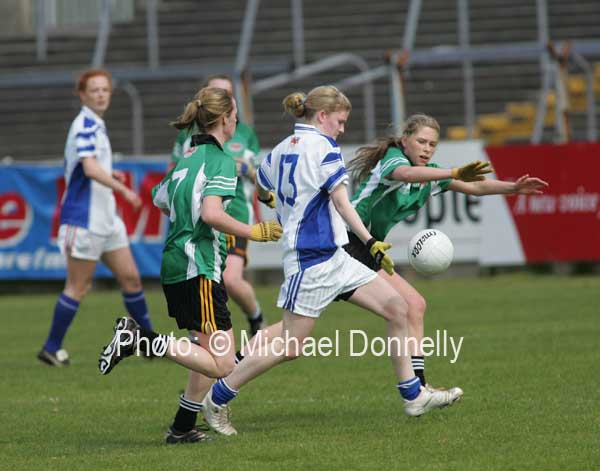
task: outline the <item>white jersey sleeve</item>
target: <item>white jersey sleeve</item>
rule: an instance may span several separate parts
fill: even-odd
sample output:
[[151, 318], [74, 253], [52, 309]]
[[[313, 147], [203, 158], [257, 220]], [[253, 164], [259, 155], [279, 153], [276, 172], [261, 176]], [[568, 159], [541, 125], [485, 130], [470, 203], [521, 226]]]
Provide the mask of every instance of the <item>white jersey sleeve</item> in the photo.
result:
[[275, 189], [271, 181], [273, 177], [271, 161], [272, 161], [272, 155], [270, 152], [263, 161], [258, 169], [257, 174], [257, 183], [266, 191], [272, 191]]

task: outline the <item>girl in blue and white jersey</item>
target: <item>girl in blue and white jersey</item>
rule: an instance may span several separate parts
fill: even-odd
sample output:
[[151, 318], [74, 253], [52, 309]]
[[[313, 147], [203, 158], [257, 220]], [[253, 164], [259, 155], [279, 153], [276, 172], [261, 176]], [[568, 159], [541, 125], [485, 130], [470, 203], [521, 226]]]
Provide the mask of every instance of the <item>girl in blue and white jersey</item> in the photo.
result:
[[81, 302], [91, 286], [94, 271], [99, 260], [103, 261], [116, 277], [121, 287], [124, 303], [129, 314], [142, 325], [151, 328], [145, 297], [139, 273], [131, 252], [125, 226], [117, 213], [114, 192], [121, 194], [136, 209], [142, 205], [138, 195], [124, 185], [124, 173], [112, 169], [112, 149], [103, 117], [110, 105], [113, 88], [110, 72], [102, 69], [90, 69], [81, 74], [76, 83], [76, 92], [80, 99], [82, 108], [70, 127], [65, 147], [65, 159], [64, 163], [66, 188], [62, 200], [58, 241], [59, 248], [67, 260], [67, 277], [64, 289], [56, 303], [51, 327], [47, 340], [37, 356], [41, 361], [51, 366], [66, 366], [70, 363], [68, 354], [62, 347], [63, 340]]

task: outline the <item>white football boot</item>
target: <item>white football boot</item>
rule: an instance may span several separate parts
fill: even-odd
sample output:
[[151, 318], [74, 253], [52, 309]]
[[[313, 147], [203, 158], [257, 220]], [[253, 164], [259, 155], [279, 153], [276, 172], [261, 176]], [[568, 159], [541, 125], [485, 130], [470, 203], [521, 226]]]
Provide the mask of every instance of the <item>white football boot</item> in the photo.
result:
[[212, 387], [202, 401], [202, 411], [206, 422], [214, 431], [227, 436], [236, 435], [237, 431], [232, 425], [230, 421], [230, 409], [228, 404], [220, 405], [215, 404], [212, 400]]
[[454, 387], [447, 390], [444, 388], [436, 388], [430, 385], [431, 384], [427, 384], [426, 383], [425, 388], [431, 392], [438, 391], [445, 391], [449, 394], [451, 402], [452, 403], [457, 401], [460, 400], [463, 395], [463, 390], [459, 387]]
[[430, 390], [425, 387], [421, 386], [421, 393], [413, 400], [408, 400], [404, 399], [404, 405], [405, 413], [410, 416], [419, 416], [424, 414], [433, 409], [446, 407], [459, 399], [462, 395], [462, 390], [459, 388], [452, 388], [457, 390], [454, 394], [450, 394], [450, 391], [442, 390]]

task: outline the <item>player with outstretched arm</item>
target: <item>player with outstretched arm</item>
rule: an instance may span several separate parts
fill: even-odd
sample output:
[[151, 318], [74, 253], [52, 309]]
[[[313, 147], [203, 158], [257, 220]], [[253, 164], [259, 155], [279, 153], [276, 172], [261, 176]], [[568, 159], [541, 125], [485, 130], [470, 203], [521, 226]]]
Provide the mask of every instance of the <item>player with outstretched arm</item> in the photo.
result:
[[[400, 137], [395, 136], [382, 139], [375, 145], [359, 148], [356, 157], [348, 164], [348, 170], [360, 185], [351, 200], [364, 224], [378, 240], [384, 240], [391, 229], [401, 221], [412, 215], [424, 206], [430, 196], [448, 190], [478, 196], [497, 194], [540, 194], [549, 184], [537, 178], [524, 175], [514, 182], [500, 181], [485, 178], [485, 174], [492, 172], [488, 162], [476, 161], [458, 168], [448, 169], [438, 167], [432, 160], [439, 141], [440, 126], [434, 118], [424, 114], [414, 114], [405, 121]], [[407, 303], [410, 336], [415, 338], [417, 342], [411, 342], [411, 356], [413, 369], [425, 387], [434, 390], [427, 382], [425, 376], [425, 355], [419, 349], [424, 332], [425, 299], [415, 288], [396, 272], [388, 273], [379, 266], [365, 249], [358, 235], [351, 231], [345, 249], [355, 258], [379, 273]], [[462, 395], [462, 390], [456, 387], [448, 391], [453, 396]]]

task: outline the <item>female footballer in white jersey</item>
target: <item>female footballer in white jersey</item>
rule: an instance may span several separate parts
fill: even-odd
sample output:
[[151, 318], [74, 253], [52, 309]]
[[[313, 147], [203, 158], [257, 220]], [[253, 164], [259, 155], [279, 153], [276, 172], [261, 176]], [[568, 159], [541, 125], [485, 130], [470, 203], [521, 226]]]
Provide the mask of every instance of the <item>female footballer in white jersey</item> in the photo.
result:
[[117, 278], [122, 291], [124, 303], [129, 314], [142, 326], [151, 328], [146, 302], [139, 273], [131, 253], [124, 223], [116, 212], [114, 192], [120, 193], [135, 208], [141, 207], [141, 199], [121, 182], [125, 181], [123, 173], [112, 168], [112, 151], [103, 117], [110, 105], [113, 88], [111, 75], [104, 69], [90, 69], [81, 74], [76, 83], [76, 91], [83, 107], [71, 125], [65, 147], [65, 173], [66, 189], [62, 200], [58, 244], [61, 251], [67, 258], [67, 277], [64, 289], [56, 303], [51, 327], [47, 340], [37, 356], [41, 361], [51, 366], [65, 366], [69, 364], [68, 352], [61, 348], [63, 340], [81, 302], [91, 286], [93, 275], [97, 262], [101, 259]]
[[[391, 246], [375, 240], [366, 228], [350, 202], [346, 186], [348, 179], [340, 149], [336, 141], [343, 133], [351, 108], [348, 98], [333, 86], [319, 86], [307, 94], [293, 92], [283, 100], [284, 110], [304, 121], [295, 125], [294, 133], [278, 144], [263, 162], [258, 171], [257, 187], [261, 200], [270, 200], [270, 191], [275, 193], [277, 214], [283, 228], [283, 257], [285, 280], [281, 287], [277, 305], [284, 309], [282, 322], [267, 328], [270, 341], [267, 351], [248, 353], [230, 375], [217, 381], [204, 399], [203, 413], [208, 424], [216, 431], [228, 435], [237, 434], [229, 420], [228, 402], [235, 397], [240, 387], [281, 362], [297, 358], [301, 344], [310, 334], [322, 311], [336, 298], [341, 297], [384, 318], [387, 325], [387, 336], [398, 339], [401, 346], [408, 334], [407, 303], [384, 279], [345, 252], [342, 247], [347, 243], [346, 224], [357, 234], [372, 256], [378, 258], [388, 271], [393, 272], [393, 263], [385, 251]], [[451, 402], [446, 392], [426, 390], [414, 374], [409, 358], [402, 350], [390, 354], [399, 389], [404, 401], [404, 410], [409, 415], [420, 415], [434, 408], [446, 406]], [[281, 337], [286, 348], [281, 349]]]
[[[376, 238], [383, 240], [394, 226], [423, 207], [432, 193], [449, 190], [479, 196], [494, 194], [540, 194], [548, 184], [537, 178], [524, 175], [514, 182], [509, 182], [486, 179], [484, 175], [492, 171], [487, 162], [473, 162], [460, 168], [444, 169], [431, 162], [435, 153], [439, 139], [440, 126], [434, 118], [423, 114], [416, 114], [409, 117], [404, 124], [401, 136], [382, 139], [378, 144], [361, 148], [348, 167], [359, 187], [351, 199], [362, 221]], [[426, 308], [426, 301], [419, 292], [397, 273], [387, 273], [378, 266], [363, 245], [358, 235], [350, 231], [349, 244], [344, 247], [351, 255], [379, 273], [408, 304], [408, 320], [410, 336], [418, 341], [410, 344], [413, 370], [428, 389], [434, 389], [426, 383], [424, 354], [419, 349], [424, 333], [424, 316]], [[453, 395], [462, 394], [461, 388], [453, 388], [448, 391]]]

